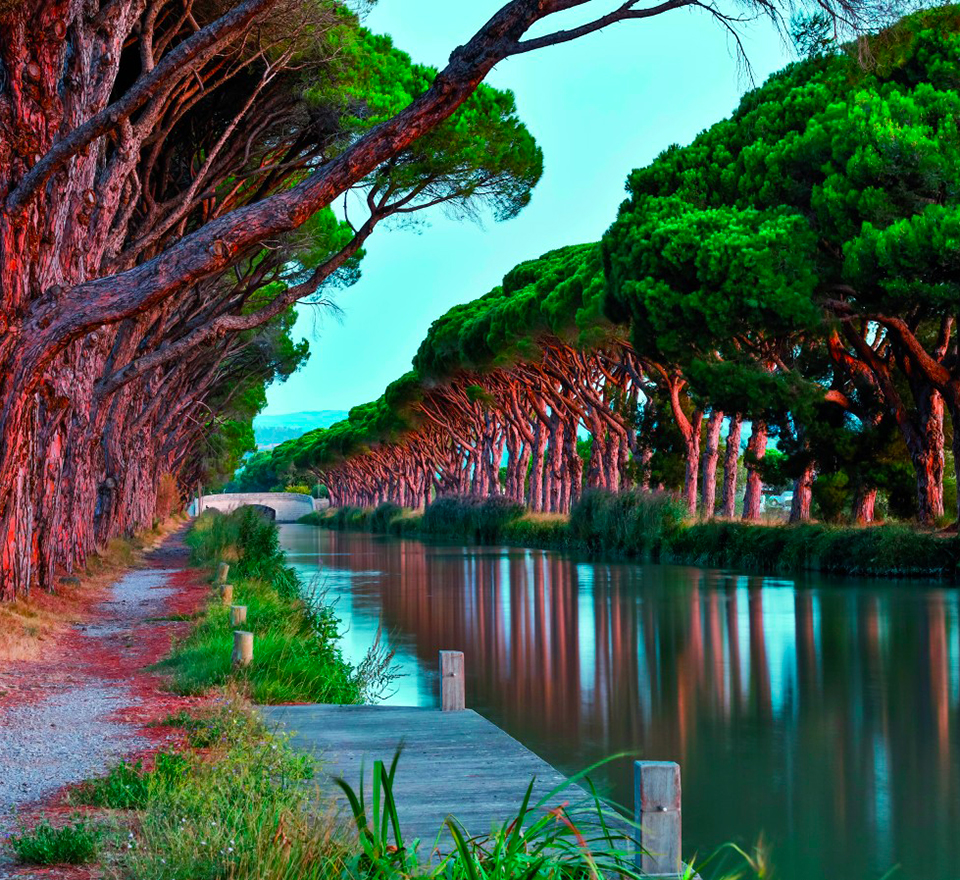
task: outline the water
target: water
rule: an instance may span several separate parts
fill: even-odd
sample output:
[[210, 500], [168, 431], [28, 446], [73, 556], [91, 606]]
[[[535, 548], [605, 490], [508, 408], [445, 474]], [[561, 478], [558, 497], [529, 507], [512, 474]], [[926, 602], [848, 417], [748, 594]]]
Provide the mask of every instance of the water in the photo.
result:
[[[900, 865], [890, 876], [907, 880], [959, 880], [960, 869], [960, 591], [921, 584], [751, 576], [695, 567], [601, 563], [555, 553], [500, 547], [447, 546], [300, 526], [282, 526], [282, 539], [292, 561], [307, 577], [318, 572], [348, 630], [344, 641], [347, 658], [360, 659], [382, 622], [405, 674], [389, 701], [409, 705], [437, 705], [437, 650], [463, 650], [467, 669], [467, 703], [567, 774], [620, 751], [682, 764], [684, 851], [706, 854], [729, 840], [751, 848], [762, 835], [779, 880], [871, 880]], [[598, 784], [619, 803], [632, 804], [630, 760], [623, 758], [597, 773]]]

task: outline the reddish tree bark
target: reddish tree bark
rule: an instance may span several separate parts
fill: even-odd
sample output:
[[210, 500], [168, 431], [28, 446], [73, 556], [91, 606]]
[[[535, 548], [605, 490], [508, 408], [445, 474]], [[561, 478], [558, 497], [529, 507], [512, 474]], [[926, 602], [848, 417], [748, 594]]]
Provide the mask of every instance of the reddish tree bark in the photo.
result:
[[753, 462], [759, 462], [766, 454], [767, 430], [766, 423], [762, 420], [754, 420], [752, 427], [752, 433], [747, 447], [748, 459], [747, 467], [748, 473], [746, 491], [744, 498], [743, 515], [743, 520], [755, 520], [759, 518], [761, 513], [763, 482], [759, 467]]
[[872, 523], [875, 518], [875, 505], [878, 493], [877, 488], [861, 485], [856, 491], [852, 507], [852, 514], [854, 522], [861, 525]]
[[714, 517], [716, 502], [716, 476], [719, 457], [719, 444], [724, 415], [721, 411], [713, 410], [709, 416], [706, 435], [706, 445], [704, 450], [701, 495], [701, 515], [707, 519]]
[[793, 494], [789, 522], [794, 523], [809, 520], [811, 516], [812, 494], [812, 488], [816, 472], [816, 462], [810, 462], [804, 469], [800, 476], [794, 481]]
[[733, 518], [736, 513], [736, 500], [737, 482], [740, 453], [740, 446], [742, 430], [742, 419], [740, 415], [732, 415], [728, 420], [728, 433], [724, 461], [723, 489], [722, 500], [722, 517]]

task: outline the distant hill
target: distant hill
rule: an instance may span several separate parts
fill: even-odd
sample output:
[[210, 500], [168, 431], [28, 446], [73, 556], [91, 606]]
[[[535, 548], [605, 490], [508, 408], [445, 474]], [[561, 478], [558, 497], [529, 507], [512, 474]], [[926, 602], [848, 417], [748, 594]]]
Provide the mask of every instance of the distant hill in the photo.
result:
[[271, 447], [317, 428], [327, 427], [347, 417], [347, 411], [333, 410], [324, 410], [320, 411], [307, 411], [276, 415], [259, 415], [254, 419], [253, 424], [257, 444], [260, 449]]

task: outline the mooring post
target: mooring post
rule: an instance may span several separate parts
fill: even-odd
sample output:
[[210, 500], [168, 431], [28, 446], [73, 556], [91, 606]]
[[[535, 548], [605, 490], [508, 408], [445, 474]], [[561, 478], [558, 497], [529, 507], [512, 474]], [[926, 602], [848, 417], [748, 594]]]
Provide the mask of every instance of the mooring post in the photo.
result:
[[441, 706], [442, 711], [455, 711], [465, 709], [464, 654], [458, 651], [439, 651]]
[[656, 761], [634, 761], [635, 818], [637, 842], [636, 865], [642, 874], [665, 877], [679, 877], [683, 869], [681, 858], [681, 794], [680, 767], [676, 762]]
[[246, 622], [247, 612], [247, 606], [239, 605], [231, 605], [230, 610], [230, 623], [232, 627], [236, 627], [245, 622]]
[[232, 605], [233, 595], [233, 586], [229, 584], [223, 584], [220, 588], [220, 595], [222, 604], [230, 606]]
[[222, 585], [226, 583], [230, 565], [224, 562], [220, 562], [218, 566], [215, 583], [218, 585]]
[[252, 662], [253, 656], [253, 635], [251, 632], [236, 630], [234, 632], [234, 644], [232, 656], [232, 664], [234, 667], [241, 666], [248, 666]]

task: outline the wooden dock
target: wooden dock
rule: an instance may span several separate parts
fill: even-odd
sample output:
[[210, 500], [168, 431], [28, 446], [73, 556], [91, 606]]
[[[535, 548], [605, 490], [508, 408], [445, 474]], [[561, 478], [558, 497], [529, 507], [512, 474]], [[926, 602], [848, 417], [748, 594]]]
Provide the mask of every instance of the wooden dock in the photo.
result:
[[[498, 727], [471, 710], [445, 712], [437, 709], [379, 706], [304, 705], [261, 708], [268, 721], [282, 725], [292, 734], [293, 747], [316, 754], [326, 777], [342, 776], [355, 789], [359, 787], [361, 764], [365, 767], [368, 797], [373, 763], [379, 758], [388, 766], [397, 747], [404, 745], [395, 780], [394, 791], [405, 840], [420, 839], [427, 848], [434, 843], [446, 817], [454, 815], [471, 835], [482, 835], [516, 817], [531, 777], [536, 779], [532, 804], [567, 782], [565, 777]], [[569, 801], [571, 806], [588, 798], [586, 790], [570, 785], [544, 805], [549, 808]]]
[[[460, 652], [440, 652], [441, 709], [386, 706], [303, 705], [259, 707], [267, 722], [290, 733], [292, 746], [315, 756], [322, 768], [321, 791], [334, 799], [346, 820], [352, 820], [344, 794], [330, 780], [341, 777], [357, 791], [363, 767], [365, 795], [369, 804], [374, 761], [381, 760], [388, 767], [397, 749], [403, 747], [393, 787], [404, 843], [419, 839], [425, 854], [438, 845], [441, 852], [452, 850], [452, 840], [443, 820], [453, 815], [470, 836], [481, 836], [512, 821], [518, 814], [528, 785], [535, 780], [530, 806], [540, 805], [525, 821], [525, 827], [560, 805], [589, 838], [600, 824], [595, 801], [585, 788], [569, 783], [566, 777], [493, 723], [465, 707], [463, 657]], [[624, 835], [623, 845], [632, 855], [639, 843], [636, 861], [642, 873], [651, 876], [676, 878], [683, 870], [680, 848], [680, 772], [675, 762], [635, 762], [635, 826], [604, 812], [604, 821]]]

